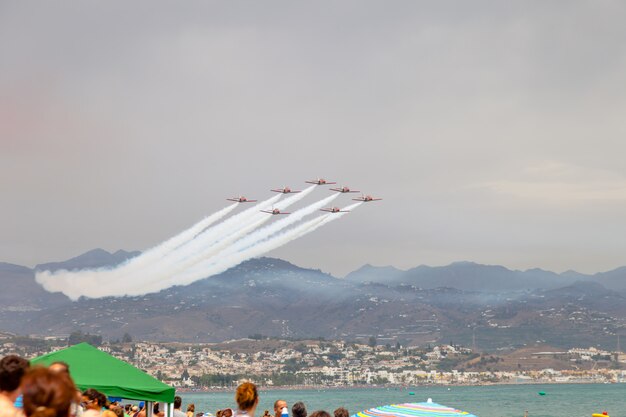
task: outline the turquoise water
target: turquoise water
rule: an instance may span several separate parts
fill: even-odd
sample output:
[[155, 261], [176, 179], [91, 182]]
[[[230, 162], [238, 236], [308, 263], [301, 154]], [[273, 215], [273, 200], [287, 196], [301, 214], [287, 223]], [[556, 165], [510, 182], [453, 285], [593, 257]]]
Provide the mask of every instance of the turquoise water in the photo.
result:
[[[527, 409], [529, 417], [591, 417], [591, 413], [599, 413], [606, 409], [611, 417], [626, 417], [626, 384], [560, 384], [558, 385], [506, 385], [484, 386], [436, 387], [416, 387], [403, 390], [382, 388], [337, 389], [321, 390], [283, 390], [261, 391], [259, 404], [255, 417], [261, 417], [265, 409], [272, 411], [274, 400], [285, 399], [290, 406], [297, 401], [303, 401], [310, 415], [313, 410], [323, 409], [331, 413], [336, 407], [345, 406], [351, 414], [365, 409], [385, 404], [426, 401], [430, 397], [435, 402], [467, 411], [479, 417], [522, 417]], [[207, 411], [214, 413], [218, 408], [234, 407], [234, 391], [227, 393], [182, 393], [185, 410], [188, 403], [196, 404], [196, 412]], [[545, 391], [545, 396], [538, 395], [538, 391]]]

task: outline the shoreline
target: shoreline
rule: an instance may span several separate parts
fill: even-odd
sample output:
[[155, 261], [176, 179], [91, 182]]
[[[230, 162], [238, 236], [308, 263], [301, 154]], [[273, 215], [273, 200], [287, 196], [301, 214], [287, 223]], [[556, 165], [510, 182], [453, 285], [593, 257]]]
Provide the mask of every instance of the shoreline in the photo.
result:
[[[259, 391], [293, 391], [300, 390], [323, 391], [329, 390], [338, 391], [357, 389], [383, 389], [403, 391], [409, 391], [412, 389], [424, 387], [470, 387], [493, 386], [504, 385], [502, 386], [521, 385], [527, 386], [536, 385], [579, 385], [583, 384], [600, 385], [611, 384], [609, 385], [622, 384], [626, 384], [626, 382], [577, 381], [557, 382], [559, 381], [526, 381], [522, 382], [516, 381], [514, 382], [489, 382], [477, 384], [462, 384], [458, 383], [438, 384], [417, 384], [408, 386], [402, 385], [362, 385], [340, 386], [312, 385], [276, 386], [264, 386], [258, 385]], [[188, 394], [193, 393], [225, 393], [232, 392], [237, 386], [231, 387], [197, 389], [183, 388], [181, 389], [177, 388], [176, 392]]]

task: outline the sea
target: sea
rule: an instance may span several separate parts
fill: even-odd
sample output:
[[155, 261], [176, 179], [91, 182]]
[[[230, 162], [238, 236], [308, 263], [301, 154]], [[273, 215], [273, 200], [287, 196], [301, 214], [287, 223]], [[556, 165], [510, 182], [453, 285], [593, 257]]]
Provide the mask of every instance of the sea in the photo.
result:
[[[261, 417], [265, 409], [273, 413], [273, 402], [278, 399], [285, 399], [290, 407], [294, 402], [303, 401], [309, 413], [316, 410], [326, 410], [332, 415], [333, 410], [341, 406], [347, 408], [352, 415], [359, 411], [382, 405], [426, 401], [430, 398], [437, 403], [466, 411], [479, 417], [523, 417], [527, 410], [528, 417], [590, 417], [594, 413], [606, 411], [610, 417], [626, 417], [626, 383], [614, 384], [536, 384], [471, 386], [424, 386], [409, 388], [374, 388], [279, 390], [260, 391], [260, 400], [255, 417]], [[235, 407], [234, 392], [196, 392], [180, 394], [185, 408], [190, 402], [195, 404], [196, 413], [203, 411], [213, 413], [220, 408]]]

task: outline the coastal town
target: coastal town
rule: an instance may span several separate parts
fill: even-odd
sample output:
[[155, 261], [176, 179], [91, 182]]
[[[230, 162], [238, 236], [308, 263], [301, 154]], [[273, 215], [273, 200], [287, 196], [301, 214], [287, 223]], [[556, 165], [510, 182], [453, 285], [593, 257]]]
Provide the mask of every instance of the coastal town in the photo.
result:
[[31, 358], [85, 340], [102, 350], [137, 367], [180, 390], [215, 390], [232, 388], [242, 380], [249, 379], [265, 387], [340, 386], [411, 386], [429, 384], [460, 385], [542, 383], [626, 383], [626, 355], [620, 351], [610, 352], [592, 347], [557, 350], [538, 345], [509, 352], [487, 353], [474, 351], [470, 348], [451, 344], [420, 346], [382, 345], [373, 337], [366, 343], [331, 341], [321, 339], [291, 341], [259, 336], [220, 343], [208, 344], [136, 342], [128, 335], [121, 341], [102, 342], [100, 337], [78, 333], [68, 339], [19, 337], [4, 334], [0, 343], [0, 357], [12, 353]]

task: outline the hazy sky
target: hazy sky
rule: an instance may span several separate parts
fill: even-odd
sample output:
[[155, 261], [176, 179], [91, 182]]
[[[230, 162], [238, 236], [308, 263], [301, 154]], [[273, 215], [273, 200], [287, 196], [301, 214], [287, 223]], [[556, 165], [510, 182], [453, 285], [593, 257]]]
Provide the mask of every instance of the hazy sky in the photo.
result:
[[[626, 3], [622, 1], [315, 1], [226, 1], [0, 2], [0, 261], [27, 265], [70, 258], [93, 248], [138, 250], [147, 249], [226, 205], [225, 198], [241, 194], [254, 198], [269, 198], [271, 187], [302, 187], [305, 180], [322, 176], [382, 198], [269, 255], [341, 276], [365, 263], [406, 268], [421, 264], [440, 265], [462, 260], [524, 268], [596, 272], [626, 265]], [[320, 188], [311, 196], [310, 203], [330, 192]], [[347, 206], [349, 199], [343, 195], [336, 203]]]

